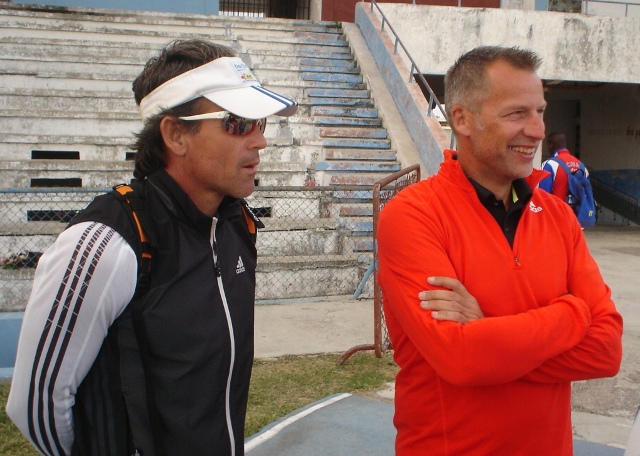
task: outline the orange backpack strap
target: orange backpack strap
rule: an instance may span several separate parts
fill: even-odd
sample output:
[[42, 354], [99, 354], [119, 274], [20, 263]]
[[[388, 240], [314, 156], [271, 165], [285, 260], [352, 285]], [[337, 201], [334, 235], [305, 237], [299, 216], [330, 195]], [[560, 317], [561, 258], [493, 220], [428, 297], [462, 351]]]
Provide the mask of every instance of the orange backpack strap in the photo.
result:
[[152, 254], [151, 244], [143, 226], [141, 219], [147, 220], [139, 213], [142, 209], [141, 205], [132, 203], [134, 192], [132, 187], [126, 184], [121, 184], [113, 188], [113, 193], [121, 202], [129, 215], [133, 225], [139, 236], [140, 243], [139, 258], [138, 279], [134, 296], [138, 296], [145, 293], [150, 283], [150, 277]]
[[246, 201], [244, 199], [240, 200], [241, 206], [247, 227], [250, 234], [255, 242], [257, 235], [257, 229], [260, 228], [260, 229], [265, 227], [263, 223], [255, 214], [249, 207]]

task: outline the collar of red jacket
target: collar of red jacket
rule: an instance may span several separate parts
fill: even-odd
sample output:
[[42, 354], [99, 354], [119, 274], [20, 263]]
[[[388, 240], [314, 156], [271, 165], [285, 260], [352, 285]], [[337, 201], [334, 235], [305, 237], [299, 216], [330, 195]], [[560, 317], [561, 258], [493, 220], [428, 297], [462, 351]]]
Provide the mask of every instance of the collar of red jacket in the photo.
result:
[[[525, 178], [525, 180], [529, 186], [533, 189], [545, 178], [551, 174], [546, 171], [541, 170], [534, 168], [531, 174]], [[448, 149], [445, 149], [443, 153], [444, 155], [444, 163], [456, 167], [462, 171], [462, 169], [457, 159], [457, 151]]]

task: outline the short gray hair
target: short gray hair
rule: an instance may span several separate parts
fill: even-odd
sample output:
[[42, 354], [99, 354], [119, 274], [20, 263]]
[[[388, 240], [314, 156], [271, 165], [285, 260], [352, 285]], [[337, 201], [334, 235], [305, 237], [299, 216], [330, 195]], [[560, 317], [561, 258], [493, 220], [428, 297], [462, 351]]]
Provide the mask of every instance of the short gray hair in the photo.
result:
[[486, 69], [489, 64], [499, 60], [504, 61], [515, 68], [535, 72], [541, 64], [542, 60], [535, 52], [517, 47], [483, 46], [472, 49], [463, 55], [450, 67], [445, 76], [444, 82], [445, 88], [445, 106], [447, 117], [451, 119], [451, 108], [455, 105], [462, 105], [474, 112], [478, 109], [488, 91], [488, 81]]

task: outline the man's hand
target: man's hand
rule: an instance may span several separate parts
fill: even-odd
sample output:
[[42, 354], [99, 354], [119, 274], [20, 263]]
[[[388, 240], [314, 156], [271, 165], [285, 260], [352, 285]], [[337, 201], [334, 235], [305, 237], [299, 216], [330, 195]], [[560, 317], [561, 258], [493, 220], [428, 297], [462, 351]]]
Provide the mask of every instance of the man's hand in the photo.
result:
[[432, 310], [432, 317], [438, 320], [443, 320], [452, 321], [464, 324], [477, 319], [484, 318], [483, 313], [475, 298], [470, 294], [459, 280], [447, 277], [428, 277], [427, 282], [431, 285], [446, 288], [450, 290], [431, 290], [419, 292], [418, 296], [421, 301], [420, 305], [423, 309]]

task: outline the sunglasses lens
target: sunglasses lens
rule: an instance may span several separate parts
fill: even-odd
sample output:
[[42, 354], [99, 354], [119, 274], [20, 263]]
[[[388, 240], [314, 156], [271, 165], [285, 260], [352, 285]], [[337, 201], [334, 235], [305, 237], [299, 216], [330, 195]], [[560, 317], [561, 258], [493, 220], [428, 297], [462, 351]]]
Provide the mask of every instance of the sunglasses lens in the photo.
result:
[[222, 125], [226, 132], [233, 135], [242, 136], [250, 134], [254, 130], [257, 125], [262, 133], [264, 133], [266, 126], [266, 119], [260, 119], [256, 120], [252, 119], [247, 119], [230, 113], [222, 119]]
[[258, 127], [262, 133], [264, 133], [266, 129], [266, 124], [267, 119], [265, 118], [256, 120]]

